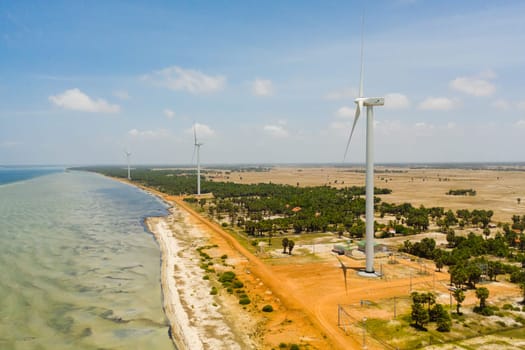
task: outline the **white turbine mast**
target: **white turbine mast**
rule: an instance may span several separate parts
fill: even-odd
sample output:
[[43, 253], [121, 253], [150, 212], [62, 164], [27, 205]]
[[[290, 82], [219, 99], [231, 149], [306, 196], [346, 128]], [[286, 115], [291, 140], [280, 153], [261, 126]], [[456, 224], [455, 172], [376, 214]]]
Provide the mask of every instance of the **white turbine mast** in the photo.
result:
[[199, 142], [198, 143], [197, 135], [196, 126], [195, 122], [193, 126], [194, 136], [194, 147], [193, 158], [195, 157], [195, 153], [196, 153], [197, 167], [197, 195], [199, 195], [199, 197], [201, 193], [200, 178], [200, 147], [204, 144]]
[[131, 154], [128, 150], [124, 150], [126, 151], [124, 152], [126, 156], [127, 162], [127, 169], [128, 173], [127, 176], [128, 180], [131, 180], [130, 165], [130, 158]]
[[356, 107], [355, 115], [351, 131], [347, 143], [344, 155], [343, 162], [345, 161], [353, 134], [362, 109], [366, 106], [366, 115], [367, 119], [366, 128], [366, 209], [365, 213], [366, 219], [365, 249], [366, 261], [366, 265], [363, 276], [376, 276], [374, 269], [374, 176], [374, 119], [373, 106], [384, 106], [384, 97], [364, 97], [363, 87], [364, 83], [364, 14], [362, 20], [361, 45], [361, 61], [360, 76], [359, 97], [355, 99]]

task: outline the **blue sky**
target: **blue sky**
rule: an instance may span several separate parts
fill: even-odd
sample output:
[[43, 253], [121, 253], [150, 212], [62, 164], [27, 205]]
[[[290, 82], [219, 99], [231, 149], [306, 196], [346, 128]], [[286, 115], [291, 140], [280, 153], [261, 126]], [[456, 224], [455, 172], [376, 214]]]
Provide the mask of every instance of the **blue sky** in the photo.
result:
[[[524, 161], [525, 128], [525, 1], [445, 1], [414, 0], [332, 1], [0, 1], [0, 164], [123, 164], [125, 148], [131, 152], [134, 164], [190, 164], [193, 149], [192, 124], [197, 123], [203, 163], [252, 163], [341, 162], [353, 117], [359, 77], [361, 16], [365, 7], [365, 96], [386, 96], [385, 107], [375, 108], [376, 162], [399, 162]], [[352, 163], [364, 161], [364, 118], [360, 119], [347, 160]]]

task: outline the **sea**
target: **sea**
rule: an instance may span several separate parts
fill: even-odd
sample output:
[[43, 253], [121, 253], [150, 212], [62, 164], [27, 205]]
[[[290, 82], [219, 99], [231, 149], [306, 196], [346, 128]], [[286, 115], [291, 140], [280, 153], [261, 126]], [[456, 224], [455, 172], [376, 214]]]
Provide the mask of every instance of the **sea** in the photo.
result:
[[0, 168], [0, 349], [176, 349], [169, 337], [168, 322], [163, 311], [160, 281], [160, 252], [157, 244], [143, 224], [144, 217], [167, 215], [167, 207], [163, 202], [137, 188], [88, 172], [67, 171], [62, 168]]

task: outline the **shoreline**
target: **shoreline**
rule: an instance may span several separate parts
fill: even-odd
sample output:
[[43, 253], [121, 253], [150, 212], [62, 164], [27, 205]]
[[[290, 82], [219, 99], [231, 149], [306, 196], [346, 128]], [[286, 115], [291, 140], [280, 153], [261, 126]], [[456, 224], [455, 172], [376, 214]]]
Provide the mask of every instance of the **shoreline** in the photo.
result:
[[163, 309], [169, 324], [169, 336], [177, 350], [224, 349], [234, 349], [261, 348], [261, 344], [255, 339], [249, 336], [256, 334], [258, 325], [255, 319], [251, 320], [246, 315], [242, 315], [243, 310], [242, 306], [212, 295], [209, 292], [213, 284], [203, 278], [206, 274], [200, 267], [200, 258], [197, 252], [196, 248], [207, 245], [213, 238], [209, 233], [196, 227], [188, 222], [190, 215], [174, 201], [169, 199], [168, 195], [147, 187], [120, 179], [109, 177], [112, 179], [137, 188], [157, 198], [167, 205], [168, 214], [164, 216], [145, 217], [143, 223], [148, 232], [153, 235], [160, 249], [161, 283]]
[[[294, 288], [285, 280], [274, 275], [273, 269], [244, 248], [239, 242], [220, 227], [199, 214], [179, 197], [169, 195], [143, 185], [132, 183], [124, 179], [107, 177], [137, 188], [157, 198], [169, 206], [169, 215], [165, 216], [145, 218], [144, 223], [159, 245], [161, 252], [161, 282], [164, 312], [169, 322], [170, 337], [178, 350], [195, 349], [275, 349], [283, 344], [302, 343], [313, 349], [343, 349], [347, 347], [326, 328], [322, 321], [318, 320], [313, 310], [305, 309], [303, 303], [288, 292]], [[252, 300], [251, 305], [240, 305], [238, 297], [222, 288], [219, 282], [204, 277], [207, 273], [201, 267], [202, 263], [197, 248], [211, 245], [216, 248], [206, 251], [216, 259], [227, 254], [226, 269], [217, 263], [213, 266], [218, 272], [234, 269], [235, 273], [244, 284], [244, 291]], [[260, 310], [267, 304], [273, 306], [273, 312], [265, 313]], [[211, 286], [218, 287], [218, 295], [210, 295]]]

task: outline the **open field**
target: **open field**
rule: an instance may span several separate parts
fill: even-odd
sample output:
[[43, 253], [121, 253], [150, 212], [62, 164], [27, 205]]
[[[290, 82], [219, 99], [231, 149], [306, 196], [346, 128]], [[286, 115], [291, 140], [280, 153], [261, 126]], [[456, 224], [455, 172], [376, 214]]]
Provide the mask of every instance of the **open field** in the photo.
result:
[[[512, 215], [523, 215], [525, 208], [525, 172], [519, 171], [456, 169], [414, 169], [402, 167], [376, 167], [375, 186], [390, 188], [393, 192], [388, 195], [381, 196], [384, 201], [398, 204], [408, 202], [415, 206], [423, 205], [427, 207], [441, 206], [451, 210], [464, 209], [485, 209], [494, 211], [493, 221], [510, 222]], [[266, 172], [238, 172], [232, 171], [229, 175], [211, 176], [218, 181], [232, 181], [238, 183], [271, 183], [305, 186], [323, 185], [328, 184], [335, 187], [354, 186], [364, 186], [365, 172], [358, 172], [362, 168], [318, 168], [276, 167]], [[445, 194], [451, 189], [471, 189], [478, 193], [474, 196], [453, 196]], [[517, 198], [523, 199], [522, 203], [518, 205]]]

